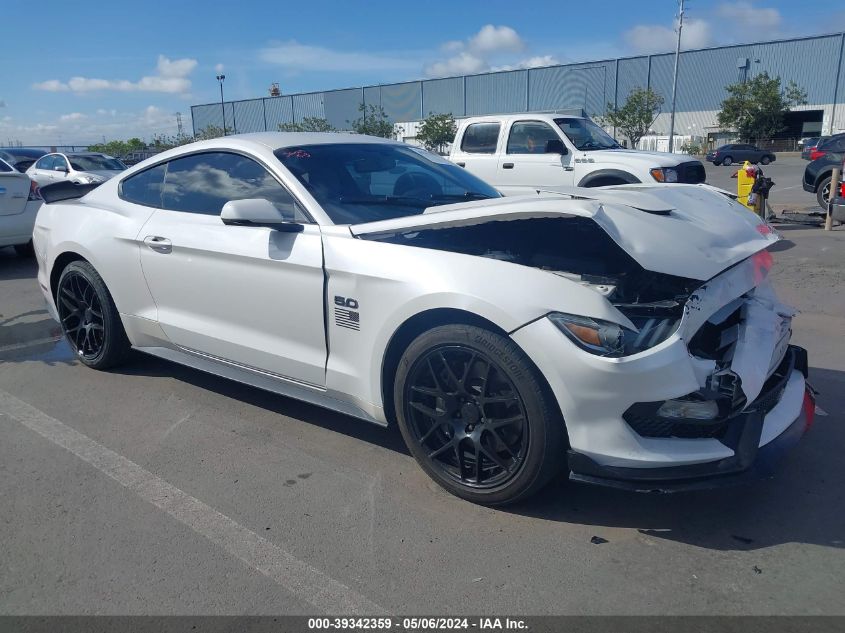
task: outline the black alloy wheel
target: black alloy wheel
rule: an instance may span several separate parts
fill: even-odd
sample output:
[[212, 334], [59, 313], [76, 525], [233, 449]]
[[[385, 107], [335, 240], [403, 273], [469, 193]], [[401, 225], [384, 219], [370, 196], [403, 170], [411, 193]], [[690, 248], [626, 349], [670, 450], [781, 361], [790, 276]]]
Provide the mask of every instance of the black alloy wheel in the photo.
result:
[[513, 383], [491, 359], [471, 348], [459, 345], [449, 345], [434, 348], [416, 361], [410, 373], [405, 392], [406, 415], [416, 441], [439, 472], [468, 487], [489, 488], [505, 483], [517, 473], [523, 462], [529, 440], [525, 407]]
[[473, 325], [451, 324], [436, 327], [417, 336], [400, 358], [394, 385], [394, 400], [399, 427], [410, 451], [429, 476], [451, 493], [474, 502], [490, 505], [504, 505], [530, 496], [548, 482], [566, 462], [565, 427], [554, 399], [536, 367], [514, 341], [505, 335]]
[[124, 360], [128, 354], [130, 346], [114, 303], [101, 277], [89, 263], [75, 260], [66, 267], [59, 279], [56, 292], [56, 305], [62, 329], [68, 342], [81, 362], [95, 369], [104, 369], [118, 364]]

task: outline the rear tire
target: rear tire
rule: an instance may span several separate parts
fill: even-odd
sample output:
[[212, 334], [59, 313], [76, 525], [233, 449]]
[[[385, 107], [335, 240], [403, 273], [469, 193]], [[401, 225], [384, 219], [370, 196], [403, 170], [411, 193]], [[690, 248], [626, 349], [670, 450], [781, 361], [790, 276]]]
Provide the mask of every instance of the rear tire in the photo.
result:
[[727, 156], [722, 159], [721, 164], [725, 166], [729, 166], [733, 163], [732, 158], [733, 157]]
[[56, 302], [63, 332], [68, 342], [82, 363], [94, 369], [102, 370], [122, 364], [130, 354], [131, 346], [112, 298], [103, 280], [91, 264], [84, 261], [73, 261], [63, 270], [57, 285]]
[[421, 334], [407, 348], [399, 361], [394, 384], [394, 399], [399, 427], [409, 449], [424, 471], [441, 486], [458, 497], [484, 505], [505, 505], [526, 498], [540, 490], [565, 464], [565, 430], [554, 400], [534, 365], [513, 341], [499, 334], [476, 326], [455, 324], [437, 327]]
[[761, 164], [765, 166], [765, 165], [769, 165], [771, 161], [769, 157], [767, 156], [763, 156], [760, 161]]
[[31, 239], [28, 243], [22, 244], [14, 245], [14, 248], [18, 256], [23, 257], [30, 257], [34, 256], [34, 247]]
[[820, 181], [816, 191], [817, 201], [819, 205], [823, 210], [827, 210], [828, 200], [830, 193], [831, 177], [829, 176]]

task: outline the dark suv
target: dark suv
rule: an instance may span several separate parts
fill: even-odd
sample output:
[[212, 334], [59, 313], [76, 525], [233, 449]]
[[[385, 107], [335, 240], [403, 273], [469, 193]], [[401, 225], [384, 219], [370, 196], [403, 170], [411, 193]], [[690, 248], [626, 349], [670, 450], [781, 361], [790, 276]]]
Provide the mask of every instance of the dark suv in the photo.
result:
[[715, 165], [723, 165], [728, 166], [735, 162], [748, 161], [752, 163], [759, 163], [765, 165], [776, 160], [775, 154], [752, 145], [748, 144], [728, 144], [719, 147], [713, 150], [706, 155], [706, 160], [711, 162]]
[[814, 158], [805, 168], [802, 185], [804, 190], [816, 194], [818, 203], [822, 208], [826, 208], [828, 200], [832, 172], [834, 167], [841, 167], [845, 153], [845, 134], [838, 134], [828, 138], [817, 146], [813, 151]]

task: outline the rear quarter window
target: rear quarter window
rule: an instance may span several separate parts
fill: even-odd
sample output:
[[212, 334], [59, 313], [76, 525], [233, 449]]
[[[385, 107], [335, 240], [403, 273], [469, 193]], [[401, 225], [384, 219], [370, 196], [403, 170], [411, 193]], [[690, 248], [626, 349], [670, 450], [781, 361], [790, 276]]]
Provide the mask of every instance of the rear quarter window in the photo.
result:
[[122, 199], [137, 204], [150, 207], [161, 208], [162, 204], [162, 192], [166, 168], [166, 164], [161, 164], [133, 175], [122, 181], [119, 194]]
[[470, 124], [466, 129], [461, 144], [461, 150], [468, 153], [474, 153], [493, 154], [496, 150], [500, 129], [500, 124], [496, 122], [480, 123]]

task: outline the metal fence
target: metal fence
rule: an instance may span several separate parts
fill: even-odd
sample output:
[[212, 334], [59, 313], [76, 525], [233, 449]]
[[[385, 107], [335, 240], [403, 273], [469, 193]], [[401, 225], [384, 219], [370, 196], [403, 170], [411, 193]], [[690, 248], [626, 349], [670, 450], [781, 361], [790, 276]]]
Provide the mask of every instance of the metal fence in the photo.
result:
[[[454, 117], [545, 110], [583, 109], [589, 116], [604, 115], [608, 102], [618, 106], [634, 88], [651, 88], [670, 103], [674, 54], [667, 53], [570, 64], [298, 94], [191, 106], [194, 134], [212, 126], [236, 132], [275, 131], [280, 124], [302, 121], [305, 117], [326, 118], [336, 129], [348, 129], [360, 115], [359, 105], [380, 105], [392, 122], [420, 121], [431, 113], [451, 113]], [[845, 110], [841, 106], [845, 72], [841, 51], [845, 48], [845, 33], [684, 51], [680, 54], [676, 130], [697, 130], [699, 134], [713, 123], [714, 114], [725, 95], [725, 86], [765, 72], [786, 82], [793, 80], [807, 92], [809, 107], [824, 107], [826, 124], [829, 129], [845, 126]], [[654, 126], [657, 134], [668, 133], [668, 115], [664, 112]]]

